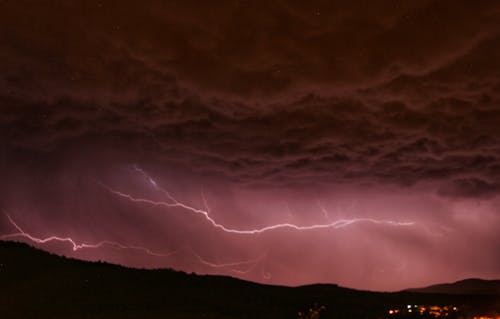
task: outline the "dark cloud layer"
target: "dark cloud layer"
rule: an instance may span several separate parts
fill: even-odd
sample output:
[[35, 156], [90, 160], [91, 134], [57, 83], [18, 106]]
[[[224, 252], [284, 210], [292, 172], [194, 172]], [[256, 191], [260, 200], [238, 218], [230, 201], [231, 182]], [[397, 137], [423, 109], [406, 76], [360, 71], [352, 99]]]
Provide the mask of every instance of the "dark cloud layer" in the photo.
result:
[[[140, 164], [160, 175], [188, 181], [183, 192], [187, 194], [193, 185], [231, 185], [264, 193], [284, 189], [309, 195], [341, 188], [365, 198], [364, 188], [390, 193], [389, 189], [416, 194], [432, 194], [446, 206], [470, 200], [495, 202], [500, 190], [500, 6], [493, 1], [365, 1], [350, 2], [320, 1], [296, 2], [222, 1], [217, 3], [194, 1], [8, 1], [0, 1], [0, 172], [10, 184], [4, 187], [0, 205], [15, 208], [20, 198], [37, 196], [19, 189], [41, 186], [30, 179], [40, 173], [39, 179], [59, 180], [63, 176], [85, 175], [101, 178], [121, 165]], [[455, 218], [451, 208], [439, 209], [449, 224]], [[87, 183], [76, 190], [90, 197]], [[498, 265], [499, 255], [490, 253], [491, 264]], [[492, 204], [489, 212], [498, 217], [498, 207]], [[55, 182], [54, 192], [69, 185]], [[251, 219], [242, 212], [234, 221]], [[477, 245], [497, 240], [493, 239], [477, 239]], [[303, 276], [302, 282], [320, 278]], [[222, 202], [226, 191], [217, 190]]]
[[375, 180], [409, 184], [428, 179], [446, 180], [471, 176], [498, 178], [498, 142], [500, 115], [497, 53], [499, 49], [498, 7], [485, 3], [478, 4], [431, 2], [402, 5], [393, 3], [344, 5], [321, 3], [304, 6], [280, 2], [270, 5], [240, 2], [205, 7], [197, 3], [151, 3], [145, 5], [104, 2], [82, 4], [77, 2], [27, 3], [4, 1], [2, 5], [2, 134], [8, 147], [49, 150], [73, 144], [75, 140], [129, 149], [134, 148], [160, 160], [188, 161], [203, 169], [220, 171], [237, 180], [251, 182], [256, 178], [265, 182], [299, 182]]

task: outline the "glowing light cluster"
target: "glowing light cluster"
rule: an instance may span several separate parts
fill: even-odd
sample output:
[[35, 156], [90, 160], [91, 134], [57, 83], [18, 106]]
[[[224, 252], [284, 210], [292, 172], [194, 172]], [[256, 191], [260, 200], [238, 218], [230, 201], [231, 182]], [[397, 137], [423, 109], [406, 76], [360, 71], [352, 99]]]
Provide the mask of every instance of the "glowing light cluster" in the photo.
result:
[[458, 312], [458, 307], [454, 306], [440, 306], [434, 305], [430, 306], [418, 305], [410, 305], [410, 304], [405, 307], [401, 308], [395, 308], [388, 310], [388, 314], [392, 316], [392, 318], [399, 318], [400, 315], [411, 314], [425, 315], [430, 316], [436, 318], [445, 317], [449, 317], [450, 315]]

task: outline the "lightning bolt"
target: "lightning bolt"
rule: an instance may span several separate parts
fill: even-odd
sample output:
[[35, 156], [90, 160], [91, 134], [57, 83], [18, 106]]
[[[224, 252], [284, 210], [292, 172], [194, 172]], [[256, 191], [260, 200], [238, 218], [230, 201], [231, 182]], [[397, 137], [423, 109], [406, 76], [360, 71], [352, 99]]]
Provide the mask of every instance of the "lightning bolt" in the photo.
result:
[[[95, 249], [102, 248], [106, 246], [116, 249], [126, 249], [139, 251], [155, 257], [168, 257], [174, 254], [178, 253], [178, 251], [174, 251], [166, 253], [155, 252], [145, 247], [139, 246], [122, 244], [114, 241], [104, 240], [93, 244], [85, 243], [78, 243], [70, 237], [51, 236], [44, 238], [35, 237], [21, 228], [12, 218], [8, 213], [4, 212], [11, 225], [18, 231], [14, 233], [6, 234], [0, 236], [0, 240], [22, 237], [38, 244], [43, 244], [51, 242], [58, 242], [69, 243], [73, 251], [77, 251], [83, 249]], [[211, 268], [220, 269], [227, 269], [233, 272], [241, 274], [245, 274], [251, 271], [264, 257], [264, 255], [254, 259], [225, 263], [216, 263], [208, 261], [191, 249], [187, 249], [195, 258], [199, 263]], [[236, 269], [233, 267], [245, 266], [250, 265], [248, 269], [244, 270]]]
[[191, 206], [178, 200], [162, 187], [150, 176], [143, 170], [137, 166], [133, 168], [142, 174], [154, 188], [163, 193], [168, 201], [157, 201], [145, 198], [137, 197], [131, 195], [114, 189], [104, 184], [99, 182], [100, 185], [110, 192], [120, 197], [135, 203], [139, 203], [168, 208], [181, 208], [189, 212], [200, 215], [215, 228], [228, 233], [243, 235], [253, 235], [280, 229], [290, 229], [298, 231], [305, 231], [331, 228], [336, 229], [342, 228], [357, 223], [368, 223], [395, 226], [413, 226], [416, 222], [404, 222], [388, 220], [381, 220], [370, 218], [341, 219], [327, 223], [303, 226], [290, 223], [282, 223], [266, 226], [261, 228], [247, 229], [237, 229], [228, 227], [218, 222], [210, 216], [210, 211], [205, 197], [202, 192], [203, 202], [205, 206], [205, 210]]
[[321, 204], [319, 200], [317, 200], [316, 203], [317, 205], [320, 209], [323, 214], [324, 218], [327, 220], [331, 220], [331, 219], [328, 212], [325, 207]]
[[[232, 262], [224, 263], [216, 263], [208, 261], [192, 250], [190, 251], [196, 258], [200, 263], [206, 266], [213, 268], [226, 268], [233, 272], [241, 274], [246, 274], [253, 270], [258, 263], [266, 256], [264, 255], [257, 258], [248, 260]], [[234, 267], [246, 266], [249, 265], [251, 266], [245, 270], [235, 269]]]
[[[267, 232], [283, 229], [287, 229], [297, 231], [305, 231], [321, 229], [337, 229], [358, 223], [369, 223], [400, 227], [414, 226], [416, 222], [405, 222], [389, 220], [381, 220], [370, 218], [363, 218], [341, 219], [322, 224], [316, 224], [303, 226], [290, 223], [279, 223], [259, 228], [247, 229], [238, 229], [229, 227], [215, 220], [211, 215], [211, 211], [206, 196], [202, 190], [201, 197], [204, 209], [197, 208], [179, 200], [165, 189], [161, 187], [159, 183], [139, 167], [134, 167], [135, 171], [139, 172], [156, 191], [160, 192], [166, 200], [158, 201], [146, 198], [137, 197], [112, 188], [99, 181], [97, 183], [112, 194], [129, 201], [135, 203], [167, 208], [179, 208], [188, 213], [195, 214], [202, 217], [213, 227], [221, 231], [232, 234], [243, 235], [256, 235]], [[113, 241], [105, 240], [95, 243], [78, 242], [70, 237], [51, 236], [44, 238], [37, 237], [27, 232], [16, 223], [8, 213], [4, 211], [11, 225], [15, 228], [17, 232], [4, 235], [0, 235], [0, 239], [7, 239], [21, 237], [29, 240], [35, 243], [42, 244], [55, 241], [70, 244], [74, 252], [83, 249], [96, 249], [106, 247], [117, 249], [126, 249], [139, 251], [151, 256], [160, 257], [168, 257], [179, 252], [177, 251], [166, 253], [155, 252], [143, 246], [127, 245]], [[205, 266], [216, 269], [221, 269], [234, 272], [240, 274], [245, 274], [253, 270], [264, 259], [264, 255], [253, 259], [224, 263], [217, 263], [209, 261], [202, 257], [191, 249], [188, 249], [196, 261]], [[329, 219], [329, 212], [317, 201], [318, 206], [323, 213], [325, 217]], [[264, 278], [270, 278], [272, 274], [265, 272], [263, 274]]]
[[78, 243], [70, 237], [51, 236], [44, 238], [40, 238], [36, 237], [25, 231], [14, 221], [10, 215], [4, 212], [8, 219], [10, 223], [17, 231], [16, 233], [1, 235], [0, 239], [8, 239], [12, 238], [21, 237], [25, 238], [35, 243], [42, 244], [55, 241], [58, 242], [69, 243], [71, 246], [73, 251], [77, 251], [83, 249], [93, 249], [105, 247], [105, 246], [117, 249], [124, 249], [135, 250], [140, 251], [149, 255], [157, 257], [168, 257], [177, 252], [175, 251], [167, 253], [163, 253], [155, 252], [145, 247], [138, 246], [132, 245], [125, 245], [117, 242], [106, 240], [101, 241], [93, 244], [85, 243]]

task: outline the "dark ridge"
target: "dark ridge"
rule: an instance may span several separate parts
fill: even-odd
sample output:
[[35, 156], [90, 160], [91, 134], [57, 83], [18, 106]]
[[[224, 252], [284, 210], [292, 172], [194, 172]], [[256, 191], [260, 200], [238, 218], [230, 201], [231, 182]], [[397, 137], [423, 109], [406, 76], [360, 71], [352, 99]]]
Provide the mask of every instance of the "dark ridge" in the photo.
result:
[[146, 270], [128, 268], [101, 262], [90, 262], [71, 259], [47, 253], [22, 243], [0, 241], [0, 319], [21, 318], [174, 318], [298, 318], [298, 312], [306, 312], [312, 307], [322, 307], [320, 318], [386, 318], [388, 309], [409, 304], [457, 305], [464, 313], [491, 313], [498, 308], [499, 296], [436, 294], [408, 292], [384, 293], [353, 290], [335, 285], [318, 284], [299, 287], [287, 287], [263, 285], [223, 276], [202, 276], [169, 269]]
[[421, 288], [417, 288], [407, 289], [407, 291], [421, 293], [453, 294], [487, 295], [500, 295], [500, 280], [486, 280], [474, 278], [462, 280], [452, 283], [439, 284]]

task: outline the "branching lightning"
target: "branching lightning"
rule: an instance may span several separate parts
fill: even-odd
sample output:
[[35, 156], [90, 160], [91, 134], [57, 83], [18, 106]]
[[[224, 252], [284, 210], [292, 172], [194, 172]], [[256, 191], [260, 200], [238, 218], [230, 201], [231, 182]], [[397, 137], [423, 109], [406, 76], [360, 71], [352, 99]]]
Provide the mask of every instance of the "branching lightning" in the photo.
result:
[[10, 215], [4, 212], [8, 219], [10, 223], [17, 231], [17, 232], [9, 234], [1, 235], [0, 239], [7, 239], [21, 237], [28, 239], [33, 242], [40, 244], [43, 244], [54, 241], [68, 243], [71, 245], [73, 251], [77, 251], [83, 249], [93, 249], [105, 247], [105, 246], [117, 249], [127, 249], [140, 251], [152, 256], [159, 257], [168, 257], [176, 253], [175, 251], [167, 253], [161, 253], [152, 251], [149, 249], [144, 247], [132, 245], [127, 245], [112, 241], [105, 240], [98, 242], [94, 244], [84, 243], [78, 243], [70, 237], [51, 236], [44, 238], [40, 238], [36, 237], [25, 231], [14, 221]]
[[330, 217], [328, 212], [325, 207], [321, 204], [319, 200], [317, 200], [316, 203], [317, 205], [320, 209], [323, 214], [323, 215], [326, 220], [330, 220]]
[[[114, 195], [131, 202], [166, 208], [177, 208], [185, 212], [200, 216], [214, 228], [226, 233], [240, 235], [257, 235], [262, 233], [284, 229], [296, 231], [307, 231], [323, 229], [340, 229], [358, 223], [368, 223], [399, 227], [415, 226], [415, 222], [384, 220], [369, 218], [359, 218], [331, 220], [330, 215], [326, 208], [318, 200], [317, 204], [328, 223], [308, 225], [297, 225], [290, 222], [274, 224], [258, 228], [240, 229], [230, 227], [218, 221], [211, 216], [211, 210], [204, 192], [200, 192], [203, 208], [197, 208], [175, 197], [142, 169], [134, 166], [135, 171], [139, 172], [153, 188], [164, 196], [164, 200], [159, 201], [147, 198], [138, 197], [113, 188], [100, 182], [97, 183]], [[79, 242], [70, 237], [63, 237], [54, 235], [44, 238], [37, 237], [26, 231], [8, 214], [4, 211], [5, 215], [16, 232], [4, 235], [0, 235], [0, 239], [25, 238], [35, 243], [42, 244], [53, 242], [59, 242], [69, 244], [74, 252], [84, 249], [95, 249], [107, 247], [117, 249], [136, 250], [151, 256], [160, 257], [168, 257], [179, 252], [179, 250], [167, 253], [157, 252], [145, 247], [123, 244], [115, 241], [105, 240], [94, 243]], [[193, 250], [189, 248], [190, 253], [195, 261], [207, 267], [229, 271], [239, 274], [246, 274], [254, 270], [264, 259], [265, 254], [256, 258], [240, 261], [218, 263], [207, 260]], [[263, 277], [267, 279], [271, 277], [270, 273], [264, 272]]]
[[[233, 272], [241, 274], [246, 274], [253, 270], [258, 263], [266, 256], [264, 255], [260, 256], [256, 258], [242, 261], [223, 263], [216, 263], [208, 261], [195, 252], [191, 250], [191, 252], [201, 264], [205, 265], [212, 268], [226, 268]], [[242, 266], [250, 266], [246, 270], [236, 269], [233, 267], [240, 267]]]
[[[203, 192], [202, 195], [203, 202], [206, 208], [202, 209], [197, 208], [180, 201], [173, 196], [166, 190], [159, 186], [159, 184], [141, 168], [135, 167], [135, 170], [141, 173], [152, 186], [166, 196], [167, 201], [157, 201], [145, 198], [137, 197], [131, 195], [114, 189], [104, 184], [100, 183], [105, 189], [114, 194], [135, 203], [140, 203], [168, 208], [181, 208], [189, 212], [203, 216], [212, 226], [225, 232], [230, 233], [244, 235], [253, 235], [280, 229], [290, 229], [300, 231], [314, 230], [331, 228], [336, 229], [342, 228], [357, 223], [365, 223], [380, 224], [392, 226], [413, 226], [416, 222], [406, 222], [387, 220], [381, 220], [370, 218], [339, 219], [328, 223], [303, 226], [290, 223], [282, 223], [266, 226], [261, 228], [247, 229], [237, 229], [228, 227], [223, 224], [218, 222], [210, 216], [210, 210]], [[325, 209], [324, 214], [328, 216]]]
[[[178, 253], [178, 251], [174, 251], [166, 253], [155, 252], [145, 247], [139, 246], [122, 244], [118, 242], [106, 240], [92, 244], [86, 243], [79, 243], [70, 237], [51, 236], [43, 238], [36, 237], [26, 231], [18, 225], [8, 213], [4, 212], [11, 225], [16, 229], [15, 233], [0, 235], [0, 240], [16, 238], [25, 238], [37, 244], [43, 244], [51, 242], [60, 242], [70, 244], [73, 251], [76, 251], [84, 249], [96, 249], [106, 247], [117, 249], [123, 249], [136, 250], [155, 257], [168, 257], [174, 254]], [[245, 274], [253, 270], [256, 264], [260, 262], [264, 256], [253, 259], [226, 263], [216, 263], [208, 261], [191, 249], [188, 250], [198, 262], [211, 268], [220, 269], [227, 269], [233, 272], [241, 274]], [[236, 269], [233, 267], [247, 266], [251, 266], [245, 270]]]

